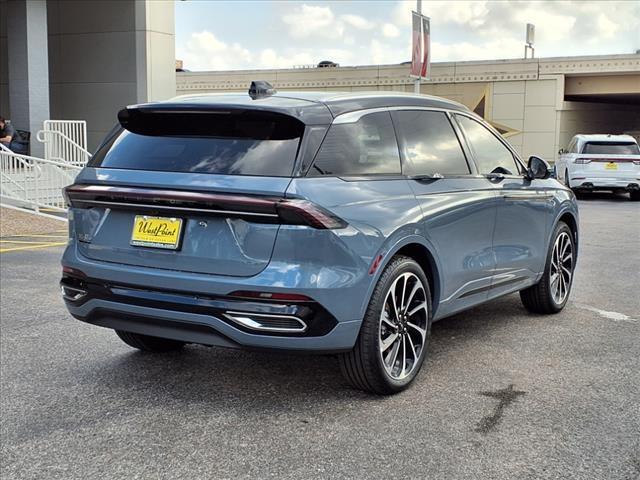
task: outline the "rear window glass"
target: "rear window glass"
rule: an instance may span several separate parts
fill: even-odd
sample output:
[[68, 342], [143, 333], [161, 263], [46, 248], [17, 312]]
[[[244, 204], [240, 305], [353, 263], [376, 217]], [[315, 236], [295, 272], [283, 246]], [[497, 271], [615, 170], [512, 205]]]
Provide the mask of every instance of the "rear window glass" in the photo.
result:
[[605, 154], [628, 155], [636, 155], [640, 154], [640, 149], [637, 144], [630, 142], [587, 142], [583, 148], [583, 154]]
[[308, 174], [312, 176], [322, 175], [347, 176], [386, 174], [400, 174], [401, 170], [399, 152], [394, 130], [389, 112], [367, 114], [354, 123], [342, 124], [335, 124], [331, 126]]
[[239, 175], [274, 176], [292, 176], [299, 143], [304, 131], [304, 125], [292, 118], [282, 116], [260, 117], [244, 115], [200, 114], [194, 116], [165, 114], [161, 115], [145, 114], [133, 121], [100, 148], [88, 164], [93, 167], [159, 171]]

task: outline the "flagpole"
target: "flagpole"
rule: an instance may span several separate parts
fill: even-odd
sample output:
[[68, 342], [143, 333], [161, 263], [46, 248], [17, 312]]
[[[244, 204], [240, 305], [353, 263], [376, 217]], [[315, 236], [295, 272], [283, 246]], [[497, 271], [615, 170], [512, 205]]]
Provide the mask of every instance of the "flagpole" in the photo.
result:
[[[421, 78], [418, 76], [419, 77], [414, 80], [414, 93], [419, 94], [420, 92]], [[417, 0], [417, 10], [416, 10], [418, 14], [422, 14], [422, 0]]]

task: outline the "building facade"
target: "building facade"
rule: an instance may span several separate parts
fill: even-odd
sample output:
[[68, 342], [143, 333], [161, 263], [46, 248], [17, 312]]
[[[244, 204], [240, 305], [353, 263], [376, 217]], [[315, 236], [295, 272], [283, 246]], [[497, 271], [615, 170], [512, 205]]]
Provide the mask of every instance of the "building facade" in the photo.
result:
[[[552, 161], [556, 159], [558, 150], [566, 146], [575, 133], [616, 133], [640, 131], [640, 55], [626, 55], [440, 63], [433, 64], [431, 80], [421, 84], [421, 93], [441, 96], [463, 103], [494, 125], [524, 157], [535, 154]], [[373, 66], [202, 72], [182, 72], [177, 74], [177, 91], [179, 95], [209, 92], [245, 91], [252, 80], [267, 80], [279, 91], [295, 90], [351, 91], [382, 90], [406, 92], [414, 92], [414, 81], [409, 76], [409, 64]]]
[[43, 145], [33, 140], [46, 119], [87, 121], [88, 146], [91, 151], [115, 124], [117, 111], [128, 104], [166, 99], [175, 95], [174, 1], [156, 0], [0, 0], [0, 115], [10, 118], [15, 128], [30, 131], [32, 136], [31, 153], [40, 157]]

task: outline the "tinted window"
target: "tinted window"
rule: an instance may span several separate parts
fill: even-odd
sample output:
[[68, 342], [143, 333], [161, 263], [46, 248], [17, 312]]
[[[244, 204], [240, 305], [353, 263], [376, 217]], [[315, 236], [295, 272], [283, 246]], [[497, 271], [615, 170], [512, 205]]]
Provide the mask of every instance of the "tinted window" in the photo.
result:
[[388, 112], [367, 114], [354, 123], [344, 124], [334, 124], [330, 128], [310, 170], [308, 175], [333, 175], [338, 176], [376, 174], [399, 174], [401, 171], [399, 153], [391, 118]]
[[513, 156], [507, 147], [494, 136], [492, 132], [478, 122], [465, 116], [459, 115], [455, 116], [461, 126], [473, 152], [480, 173], [487, 174], [504, 169], [514, 175], [519, 174], [519, 170]]
[[582, 154], [606, 154], [629, 155], [636, 155], [640, 154], [640, 149], [637, 144], [630, 142], [589, 142], [584, 145]]
[[231, 117], [226, 115], [199, 116], [197, 121], [192, 118], [181, 119], [170, 116], [163, 117], [164, 123], [153, 117], [136, 120], [139, 124], [130, 126], [136, 133], [123, 129], [98, 150], [89, 163], [93, 167], [159, 171], [184, 172], [237, 175], [286, 176], [292, 175], [299, 142], [304, 130], [304, 125], [292, 119], [258, 119], [245, 116]]
[[469, 174], [470, 171], [458, 139], [445, 113], [441, 112], [419, 111], [400, 111], [395, 114], [400, 142], [404, 149], [407, 160], [405, 171], [407, 175], [460, 174]]

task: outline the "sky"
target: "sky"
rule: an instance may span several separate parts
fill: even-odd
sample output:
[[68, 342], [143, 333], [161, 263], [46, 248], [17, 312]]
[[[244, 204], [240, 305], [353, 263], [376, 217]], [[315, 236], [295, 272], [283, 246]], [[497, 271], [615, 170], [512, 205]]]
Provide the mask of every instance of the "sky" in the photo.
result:
[[[410, 60], [411, 24], [411, 10], [416, 8], [416, 1], [385, 0], [371, 1], [223, 1], [185, 0], [176, 2], [176, 58], [184, 60], [184, 68], [192, 71], [281, 68], [315, 64], [322, 60], [331, 60], [343, 66], [398, 63]], [[431, 18], [432, 62], [522, 58], [526, 22], [536, 25], [535, 41], [536, 57], [544, 57], [633, 53], [640, 48], [640, 1], [447, 1], [422, 0], [423, 13]]]

